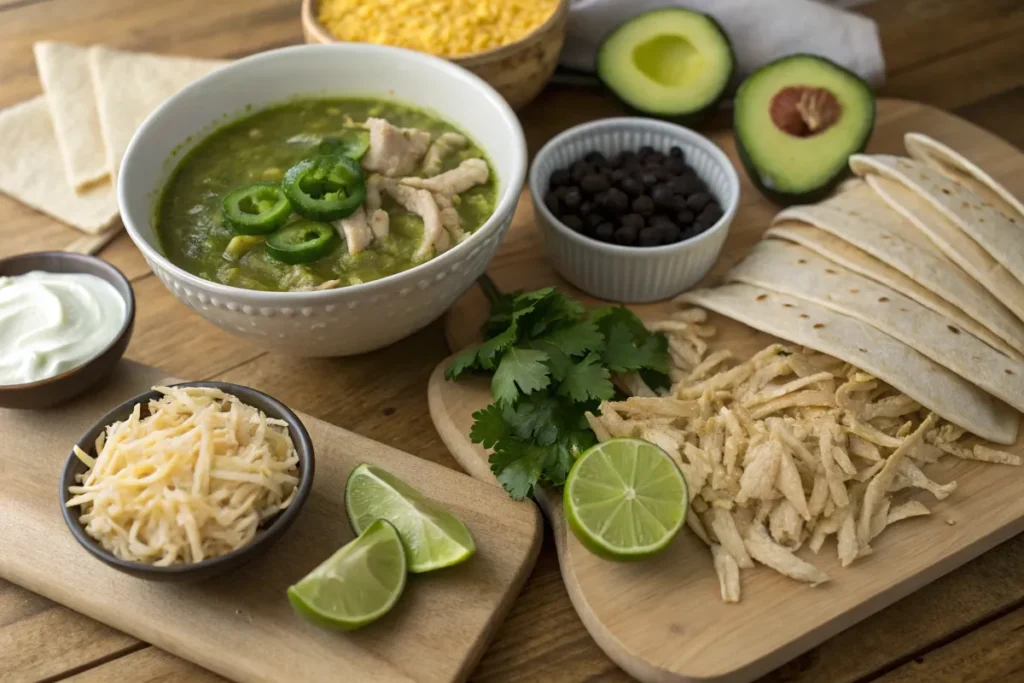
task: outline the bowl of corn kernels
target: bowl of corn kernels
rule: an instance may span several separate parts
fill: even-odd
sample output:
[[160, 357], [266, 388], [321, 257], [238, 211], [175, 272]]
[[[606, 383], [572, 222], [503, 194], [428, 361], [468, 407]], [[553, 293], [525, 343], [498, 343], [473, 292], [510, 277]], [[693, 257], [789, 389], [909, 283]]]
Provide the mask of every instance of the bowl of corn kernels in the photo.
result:
[[301, 9], [304, 34], [308, 43], [363, 42], [392, 45], [428, 53], [447, 59], [475, 73], [495, 88], [517, 110], [535, 98], [553, 74], [564, 40], [569, 0], [303, 0]]

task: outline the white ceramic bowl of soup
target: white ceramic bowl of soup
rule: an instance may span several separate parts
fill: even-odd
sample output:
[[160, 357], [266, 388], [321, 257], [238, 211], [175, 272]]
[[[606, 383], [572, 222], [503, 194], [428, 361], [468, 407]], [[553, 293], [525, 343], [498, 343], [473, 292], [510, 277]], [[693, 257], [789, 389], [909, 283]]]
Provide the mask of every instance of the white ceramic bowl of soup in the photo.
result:
[[[126, 151], [118, 179], [118, 199], [125, 228], [159, 279], [184, 303], [217, 326], [261, 346], [301, 356], [340, 356], [372, 351], [410, 335], [442, 315], [484, 271], [508, 227], [524, 183], [527, 158], [523, 131], [513, 111], [496, 91], [474, 74], [444, 60], [408, 50], [367, 44], [338, 44], [289, 47], [255, 55], [224, 67], [196, 81], [165, 102], [139, 128]], [[222, 125], [251, 113], [295, 99], [373, 97], [418, 107], [456, 126], [484, 149], [497, 180], [496, 210], [484, 224], [455, 247], [411, 269], [370, 282], [325, 291], [278, 292], [243, 289], [208, 281], [175, 265], [163, 253], [154, 222], [161, 194], [182, 156]]]

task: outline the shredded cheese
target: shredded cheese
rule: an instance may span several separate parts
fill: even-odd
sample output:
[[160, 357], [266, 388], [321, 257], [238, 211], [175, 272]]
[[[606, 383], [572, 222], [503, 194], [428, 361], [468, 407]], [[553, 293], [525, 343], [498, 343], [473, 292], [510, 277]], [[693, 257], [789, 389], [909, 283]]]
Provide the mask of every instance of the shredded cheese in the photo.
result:
[[138, 404], [126, 420], [109, 425], [97, 439], [95, 459], [76, 446], [75, 453], [89, 469], [69, 491], [73, 496], [66, 506], [82, 508], [80, 519], [87, 534], [120, 559], [162, 566], [193, 563], [227, 554], [251, 542], [261, 524], [289, 505], [299, 483], [297, 453], [285, 422], [267, 417], [264, 413], [217, 389], [194, 387], [175, 388], [155, 387], [163, 396], [149, 402], [143, 418], [143, 406]]

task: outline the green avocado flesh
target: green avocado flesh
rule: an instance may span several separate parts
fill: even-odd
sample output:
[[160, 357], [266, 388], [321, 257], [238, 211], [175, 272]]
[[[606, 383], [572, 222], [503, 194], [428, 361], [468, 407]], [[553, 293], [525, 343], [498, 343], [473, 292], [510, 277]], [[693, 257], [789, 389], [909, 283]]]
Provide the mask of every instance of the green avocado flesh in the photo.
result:
[[846, 173], [849, 156], [864, 149], [872, 131], [875, 117], [875, 99], [868, 85], [855, 75], [827, 60], [809, 55], [796, 55], [778, 60], [756, 71], [741, 84], [735, 99], [734, 126], [740, 155], [753, 182], [769, 196], [784, 201], [813, 201], [831, 189]]
[[731, 46], [718, 24], [706, 15], [682, 9], [663, 9], [644, 13], [624, 23], [608, 36], [599, 48], [596, 68], [600, 79], [626, 104], [641, 112], [661, 117], [682, 117], [706, 111], [715, 106], [724, 94], [732, 74], [734, 62]]

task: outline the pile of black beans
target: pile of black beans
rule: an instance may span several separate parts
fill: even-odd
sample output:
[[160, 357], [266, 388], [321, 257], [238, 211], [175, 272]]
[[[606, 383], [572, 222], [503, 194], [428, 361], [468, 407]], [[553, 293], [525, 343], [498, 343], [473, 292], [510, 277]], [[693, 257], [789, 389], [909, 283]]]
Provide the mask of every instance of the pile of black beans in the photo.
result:
[[672, 147], [667, 156], [647, 145], [636, 152], [622, 152], [609, 159], [599, 152], [592, 152], [570, 166], [553, 172], [544, 202], [558, 220], [571, 229], [599, 241], [626, 246], [651, 247], [676, 243], [698, 235], [713, 226], [723, 215], [721, 205], [686, 161], [682, 148]]

